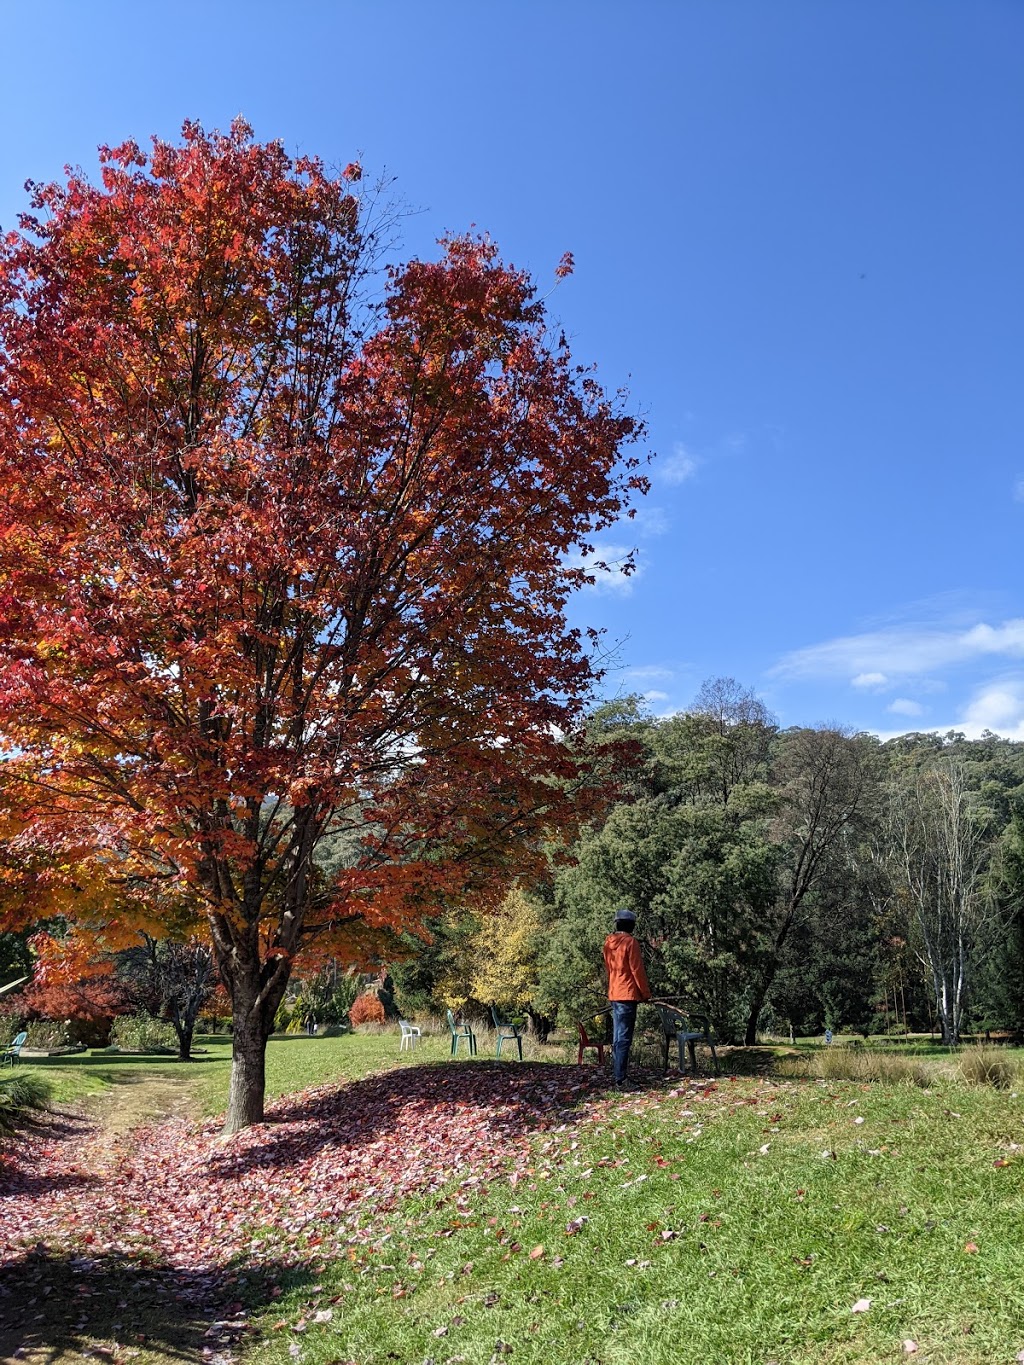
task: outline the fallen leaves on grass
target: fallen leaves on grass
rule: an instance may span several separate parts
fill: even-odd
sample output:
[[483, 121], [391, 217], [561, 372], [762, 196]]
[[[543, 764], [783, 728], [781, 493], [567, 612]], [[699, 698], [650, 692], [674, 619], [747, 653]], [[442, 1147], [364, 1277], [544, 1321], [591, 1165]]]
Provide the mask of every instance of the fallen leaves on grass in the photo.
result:
[[[538, 1163], [533, 1135], [578, 1120], [581, 1104], [597, 1100], [601, 1079], [566, 1067], [476, 1065], [464, 1067], [420, 1067], [382, 1073], [351, 1084], [316, 1087], [275, 1103], [268, 1111], [268, 1121], [225, 1139], [213, 1121], [196, 1128], [177, 1119], [114, 1136], [76, 1126], [72, 1141], [59, 1134], [7, 1162], [0, 1211], [0, 1250], [11, 1255], [41, 1241], [53, 1249], [88, 1245], [91, 1254], [156, 1254], [169, 1265], [223, 1265], [236, 1256], [257, 1262], [318, 1244], [319, 1255], [360, 1247], [372, 1238], [366, 1222], [408, 1195], [437, 1191], [464, 1174], [455, 1209], [464, 1220], [473, 1199], [485, 1195], [487, 1180], [534, 1180]], [[89, 1184], [88, 1200], [74, 1197], [81, 1184]]]

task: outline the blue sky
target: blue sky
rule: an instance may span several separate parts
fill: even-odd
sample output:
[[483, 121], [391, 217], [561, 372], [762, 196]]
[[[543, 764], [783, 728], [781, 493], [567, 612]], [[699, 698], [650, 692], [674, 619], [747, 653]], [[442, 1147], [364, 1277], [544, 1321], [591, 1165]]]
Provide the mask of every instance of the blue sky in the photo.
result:
[[175, 134], [186, 116], [220, 127], [242, 112], [261, 136], [342, 164], [359, 155], [370, 175], [386, 170], [417, 213], [405, 225], [407, 250], [423, 254], [441, 231], [478, 225], [547, 289], [563, 251], [573, 251], [577, 271], [550, 300], [557, 321], [610, 387], [625, 383], [649, 423], [653, 487], [636, 521], [605, 536], [605, 553], [638, 545], [640, 573], [607, 578], [575, 602], [574, 621], [604, 626], [614, 650], [608, 690], [642, 690], [659, 713], [687, 704], [705, 677], [729, 674], [759, 691], [784, 725], [836, 721], [882, 733], [949, 727], [1024, 737], [1024, 604], [1020, 549], [1024, 527], [1024, 178], [1024, 7], [1016, 0], [639, 0], [274, 2], [54, 0], [47, 7], [11, 6], [5, 14], [5, 76], [0, 88], [0, 225], [12, 226], [25, 178], [50, 179], [66, 161], [93, 168], [97, 143]]

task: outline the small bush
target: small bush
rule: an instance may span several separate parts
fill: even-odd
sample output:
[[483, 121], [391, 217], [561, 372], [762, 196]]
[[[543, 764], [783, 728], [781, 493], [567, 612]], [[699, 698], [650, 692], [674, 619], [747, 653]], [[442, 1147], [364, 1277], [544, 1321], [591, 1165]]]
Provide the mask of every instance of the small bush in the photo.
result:
[[53, 1049], [70, 1045], [71, 1040], [68, 1024], [60, 1021], [41, 1020], [30, 1023], [26, 1026], [27, 1038], [25, 1046], [31, 1049]]
[[172, 1026], [144, 1014], [130, 1016], [120, 1016], [115, 1020], [111, 1033], [111, 1043], [121, 1050], [135, 1052], [177, 1051], [177, 1040]]
[[18, 1016], [0, 1016], [0, 1049], [9, 1046], [12, 1042], [14, 1037], [21, 1031], [23, 1026], [21, 1020]]
[[349, 1011], [349, 1017], [353, 1027], [366, 1024], [383, 1024], [385, 1020], [385, 1012], [382, 1003], [374, 993], [365, 993], [356, 997]]
[[0, 1078], [0, 1131], [10, 1131], [27, 1110], [44, 1108], [52, 1093], [52, 1081], [34, 1072], [19, 1071]]
[[977, 1085], [987, 1085], [997, 1089], [1010, 1089], [1018, 1079], [1019, 1070], [1015, 1060], [1000, 1047], [982, 1044], [976, 1044], [963, 1049], [959, 1061], [959, 1072], [966, 1083]]

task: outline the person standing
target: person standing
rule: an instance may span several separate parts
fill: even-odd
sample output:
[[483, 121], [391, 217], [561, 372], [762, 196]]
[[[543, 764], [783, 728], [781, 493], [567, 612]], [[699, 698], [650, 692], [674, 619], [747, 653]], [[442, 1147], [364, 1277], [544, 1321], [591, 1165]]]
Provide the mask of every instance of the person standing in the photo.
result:
[[639, 946], [634, 936], [636, 917], [633, 911], [623, 908], [616, 912], [613, 932], [606, 938], [603, 949], [604, 961], [608, 977], [608, 997], [611, 1007], [613, 1030], [612, 1052], [614, 1081], [617, 1088], [626, 1086], [629, 1056], [635, 1025], [638, 1003], [652, 998]]

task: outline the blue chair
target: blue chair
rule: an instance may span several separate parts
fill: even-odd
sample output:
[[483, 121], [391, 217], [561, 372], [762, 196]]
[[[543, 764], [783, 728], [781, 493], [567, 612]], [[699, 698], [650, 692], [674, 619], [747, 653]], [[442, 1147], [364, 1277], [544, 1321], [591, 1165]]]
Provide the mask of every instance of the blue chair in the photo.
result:
[[20, 1053], [27, 1039], [27, 1031], [22, 1031], [17, 1034], [9, 1045], [0, 1054], [0, 1065], [5, 1065], [9, 1062], [12, 1067], [20, 1060]]
[[522, 1061], [522, 1034], [520, 1030], [520, 1025], [503, 1020], [500, 1016], [496, 1006], [491, 1005], [491, 1013], [496, 1032], [496, 1057], [501, 1058], [503, 1042], [515, 1040], [518, 1050], [519, 1061]]
[[459, 1040], [466, 1038], [470, 1056], [475, 1056], [477, 1051], [475, 1035], [470, 1026], [465, 1023], [458, 1024], [450, 1008], [447, 1012], [447, 1020], [451, 1033], [451, 1056], [457, 1055]]

